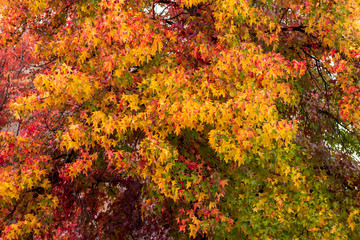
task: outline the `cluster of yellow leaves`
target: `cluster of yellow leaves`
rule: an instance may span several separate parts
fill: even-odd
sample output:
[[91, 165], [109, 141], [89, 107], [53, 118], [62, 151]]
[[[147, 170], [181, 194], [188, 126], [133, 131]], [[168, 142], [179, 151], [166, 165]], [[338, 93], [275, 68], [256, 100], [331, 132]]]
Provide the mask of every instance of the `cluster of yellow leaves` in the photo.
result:
[[[47, 177], [49, 170], [46, 165], [48, 161], [48, 157], [39, 154], [36, 144], [27, 138], [17, 137], [4, 133], [0, 136], [2, 143], [2, 148], [0, 153], [5, 163], [0, 169], [0, 197], [1, 207], [4, 207], [0, 218], [4, 220], [18, 211], [22, 211], [29, 214], [24, 215], [21, 219], [17, 219], [11, 223], [1, 222], [0, 226], [6, 225], [4, 232], [8, 239], [17, 239], [29, 233], [33, 232], [38, 233], [45, 230], [45, 226], [40, 223], [42, 217], [29, 213], [36, 212], [48, 215], [57, 204], [58, 199], [48, 193], [51, 187], [50, 181]], [[34, 190], [42, 189], [37, 198], [32, 198]], [[25, 203], [26, 209], [21, 209]]]

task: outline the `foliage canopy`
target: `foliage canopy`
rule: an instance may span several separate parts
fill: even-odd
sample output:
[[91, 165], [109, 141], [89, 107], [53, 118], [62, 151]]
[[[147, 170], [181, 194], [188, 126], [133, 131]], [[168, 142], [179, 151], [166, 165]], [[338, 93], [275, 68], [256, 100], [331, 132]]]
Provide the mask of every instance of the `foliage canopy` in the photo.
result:
[[291, 239], [355, 239], [360, 237], [360, 171], [357, 159], [360, 154], [360, 86], [360, 2], [356, 0], [211, 0], [18, 0], [0, 0], [0, 113], [0, 125], [20, 123], [18, 134], [0, 133], [0, 232], [3, 239]]

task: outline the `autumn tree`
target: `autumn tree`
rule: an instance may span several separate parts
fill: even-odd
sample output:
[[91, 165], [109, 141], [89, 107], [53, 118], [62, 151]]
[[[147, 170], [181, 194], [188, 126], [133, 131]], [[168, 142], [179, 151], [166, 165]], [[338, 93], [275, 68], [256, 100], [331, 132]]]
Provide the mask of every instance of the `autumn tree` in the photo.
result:
[[183, 0], [179, 1], [157, 0], [55, 0], [17, 1], [1, 0], [1, 52], [25, 49], [26, 58], [17, 57], [21, 62], [9, 62], [10, 70], [26, 64], [27, 71], [23, 77], [3, 73], [11, 81], [29, 82], [28, 87], [16, 88], [20, 96], [3, 106], [22, 123], [19, 137], [9, 133], [1, 133], [0, 160], [0, 231], [4, 239], [293, 239], [356, 239], [360, 230], [359, 202], [360, 172], [358, 159], [360, 152], [360, 90], [358, 85], [360, 70], [360, 3], [355, 0], [320, 1], [240, 0]]

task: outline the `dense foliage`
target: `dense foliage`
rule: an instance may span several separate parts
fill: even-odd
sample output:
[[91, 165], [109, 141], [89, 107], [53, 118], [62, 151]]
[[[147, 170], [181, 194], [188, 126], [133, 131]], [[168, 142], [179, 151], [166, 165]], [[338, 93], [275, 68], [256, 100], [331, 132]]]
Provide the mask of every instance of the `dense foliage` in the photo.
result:
[[0, 133], [0, 232], [3, 239], [355, 239], [360, 238], [360, 168], [357, 159], [360, 155], [360, 4], [358, 0], [128, 0], [0, 0], [0, 126], [18, 123], [20, 127], [13, 133]]

